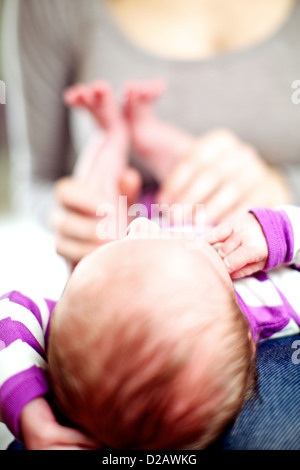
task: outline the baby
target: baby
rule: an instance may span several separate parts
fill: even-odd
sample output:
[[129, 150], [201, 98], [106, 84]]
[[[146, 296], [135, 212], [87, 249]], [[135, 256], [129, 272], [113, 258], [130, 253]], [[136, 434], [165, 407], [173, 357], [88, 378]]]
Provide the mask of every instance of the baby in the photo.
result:
[[144, 81], [132, 81], [125, 84], [122, 95], [123, 103], [119, 104], [110, 85], [104, 81], [100, 80], [88, 85], [80, 83], [67, 89], [64, 94], [64, 101], [68, 107], [85, 109], [92, 116], [102, 129], [102, 137], [97, 136], [91, 147], [82, 155], [76, 170], [76, 175], [94, 186], [104, 185], [111, 180], [113, 186], [128, 163], [130, 151], [148, 168], [159, 184], [163, 182], [180, 159], [186, 155], [195, 144], [196, 140], [189, 134], [157, 118], [154, 111], [154, 103], [164, 92], [166, 85], [162, 79]]
[[[65, 90], [63, 98], [66, 105], [72, 109], [83, 109], [93, 118], [97, 125], [95, 134], [84, 151], [80, 155], [74, 170], [74, 177], [80, 180], [95, 194], [95, 198], [100, 201], [97, 214], [99, 217], [106, 213], [106, 220], [110, 219], [115, 226], [119, 235], [123, 237], [128, 223], [133, 219], [124, 210], [124, 205], [120, 203], [119, 195], [126, 196], [128, 205], [135, 203], [142, 189], [144, 169], [145, 165], [159, 185], [164, 181], [178, 160], [186, 155], [196, 140], [191, 136], [157, 118], [154, 112], [154, 103], [162, 94], [165, 88], [165, 83], [161, 80], [133, 81], [125, 84], [122, 96], [122, 103], [119, 103], [110, 84], [103, 80], [99, 80], [88, 84], [79, 83]], [[115, 238], [115, 234], [109, 236], [109, 240], [100, 231], [97, 235], [100, 245]], [[130, 159], [133, 155], [139, 169], [130, 166]]]
[[90, 85], [80, 84], [71, 87], [65, 90], [64, 95], [64, 101], [69, 108], [82, 108], [88, 111], [94, 119], [99, 127], [94, 137], [80, 157], [74, 170], [74, 176], [89, 185], [92, 190], [104, 197], [105, 202], [116, 205], [119, 194], [119, 181], [128, 164], [129, 139], [128, 126], [120, 109], [110, 85], [104, 81], [98, 80]]
[[[219, 226], [201, 240], [193, 234], [162, 230], [153, 222], [140, 218], [130, 224], [126, 237], [103, 246], [87, 257], [76, 267], [59, 302], [27, 298], [16, 292], [4, 296], [0, 302], [1, 317], [0, 330], [0, 397], [2, 417], [16, 437], [23, 440], [28, 448], [96, 448], [107, 447], [121, 449], [201, 449], [207, 447], [239, 412], [254, 383], [255, 341], [283, 332], [295, 331], [299, 322], [300, 307], [293, 297], [293, 282], [299, 283], [299, 272], [285, 267], [283, 275], [260, 273], [232, 284], [231, 280], [257, 271], [295, 262], [300, 244], [296, 222], [299, 218], [299, 209], [287, 208], [283, 211], [256, 210], [237, 223]], [[98, 82], [91, 87], [76, 86], [68, 91], [65, 98], [71, 106], [83, 105], [91, 111], [107, 133], [98, 150], [82, 159], [77, 175], [97, 187], [100, 176], [109, 183], [105, 188], [107, 199], [113, 203], [118, 194], [117, 186], [120, 168], [126, 167], [127, 137], [130, 132], [141, 151], [157, 171], [158, 180], [178, 156], [171, 148], [164, 163], [157, 149], [164, 149], [164, 139], [159, 140], [160, 122], [155, 125], [157, 139], [147, 141], [141, 123], [151, 123], [151, 100], [161, 92], [160, 86], [127, 84], [124, 111], [130, 131], [126, 130], [110, 89], [104, 82]], [[59, 425], [48, 402], [50, 390], [59, 412], [80, 430]], [[180, 136], [174, 129], [178, 145], [187, 148], [192, 143], [187, 136]], [[222, 244], [218, 254], [212, 246], [216, 243]]]
[[[239, 411], [252, 380], [254, 354], [249, 335], [248, 325], [237, 304], [231, 282], [222, 261], [213, 248], [204, 242], [194, 250], [186, 249], [192, 237], [173, 239], [152, 222], [139, 218], [129, 226], [127, 238], [103, 246], [84, 259], [74, 270], [63, 294], [52, 313], [49, 341], [46, 335], [45, 352], [37, 351], [47, 358], [50, 381], [54, 399], [60, 411], [96, 441], [97, 445], [118, 449], [196, 449], [205, 447], [218, 436], [225, 426]], [[6, 407], [11, 393], [25, 395], [10, 388], [5, 398], [5, 383], [1, 401], [2, 414], [9, 425], [11, 414]], [[21, 428], [9, 426], [20, 438], [20, 430], [25, 443], [27, 438], [26, 415], [22, 413], [19, 421], [16, 417], [14, 424], [20, 423]], [[46, 379], [37, 379], [34, 365], [27, 374], [26, 383], [30, 383], [32, 374], [37, 382], [44, 383]], [[49, 331], [45, 314], [42, 320], [45, 331]], [[18, 353], [25, 359], [26, 351], [22, 352], [23, 342]], [[34, 414], [31, 408], [29, 421], [31, 427]], [[13, 361], [11, 357], [8, 362], [13, 372]], [[10, 345], [4, 350], [8, 359]], [[18, 397], [18, 408], [24, 399]], [[23, 380], [18, 376], [18, 387]], [[16, 301], [12, 295], [10, 302]], [[7, 345], [5, 337], [1, 340]]]
[[131, 224], [127, 238], [110, 244], [86, 258], [74, 272], [55, 310], [51, 325], [48, 357], [51, 381], [59, 409], [72, 421], [106, 446], [117, 449], [197, 449], [205, 447], [215, 438], [240, 409], [252, 378], [253, 356], [247, 323], [236, 302], [230, 279], [221, 260], [212, 248], [206, 244], [194, 251], [186, 248], [187, 239], [174, 240], [152, 228], [151, 222], [140, 219]]
[[[0, 345], [1, 379], [1, 413], [9, 428], [30, 448], [67, 446], [126, 449], [202, 449], [215, 439], [239, 411], [252, 388], [254, 379], [255, 341], [281, 334], [290, 334], [300, 330], [300, 302], [297, 295], [300, 277], [295, 265], [299, 264], [300, 242], [300, 208], [285, 207], [277, 210], [257, 209], [235, 222], [216, 227], [202, 239], [185, 234], [178, 237], [161, 229], [154, 223], [142, 218], [131, 223], [126, 238], [103, 246], [80, 262], [74, 271], [58, 304], [28, 299], [17, 293], [8, 294], [1, 299]], [[58, 408], [79, 430], [73, 430], [59, 425], [45, 399], [51, 388], [52, 395]], [[235, 278], [262, 268], [268, 270], [232, 282], [228, 272]], [[220, 243], [219, 254], [212, 246]], [[292, 266], [273, 269], [283, 264]]]

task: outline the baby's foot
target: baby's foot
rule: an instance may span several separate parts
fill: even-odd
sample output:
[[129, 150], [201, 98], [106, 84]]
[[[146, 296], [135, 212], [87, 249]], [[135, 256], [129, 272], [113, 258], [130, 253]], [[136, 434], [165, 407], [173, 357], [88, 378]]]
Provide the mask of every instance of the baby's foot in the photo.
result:
[[125, 101], [124, 106], [125, 115], [129, 119], [135, 121], [140, 121], [146, 119], [155, 119], [153, 107], [153, 102], [163, 94], [166, 88], [165, 82], [161, 80], [153, 80], [149, 81], [132, 81], [127, 83], [124, 88]]
[[153, 102], [161, 96], [165, 89], [165, 83], [160, 80], [153, 80], [151, 81], [131, 82], [126, 85], [124, 91], [124, 114], [128, 122], [129, 130], [132, 146], [139, 157], [145, 161], [155, 175], [159, 182], [162, 182], [167, 176], [178, 160], [188, 152], [193, 143], [193, 138], [189, 135], [172, 126], [157, 119], [154, 113]]
[[87, 109], [105, 131], [113, 131], [120, 127], [121, 125], [124, 126], [123, 117], [110, 85], [106, 81], [98, 80], [90, 85], [80, 84], [75, 85], [67, 89], [64, 93], [64, 102], [70, 107], [82, 107]]

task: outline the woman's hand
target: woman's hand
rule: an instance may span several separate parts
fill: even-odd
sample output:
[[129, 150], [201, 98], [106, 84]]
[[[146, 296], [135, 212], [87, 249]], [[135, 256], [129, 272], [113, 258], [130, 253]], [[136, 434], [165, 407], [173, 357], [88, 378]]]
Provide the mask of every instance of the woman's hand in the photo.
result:
[[28, 403], [23, 409], [20, 416], [20, 428], [22, 437], [25, 447], [29, 450], [79, 450], [98, 449], [102, 447], [91, 438], [80, 431], [75, 429], [60, 425], [57, 421], [53, 412], [48, 402], [43, 397], [39, 397]]
[[260, 157], [255, 149], [242, 142], [230, 132], [226, 130], [220, 130], [209, 133], [196, 141], [193, 151], [179, 162], [172, 173], [162, 186], [157, 202], [171, 205], [175, 203], [190, 204], [204, 204], [206, 220], [208, 224], [218, 223], [256, 206], [272, 207], [279, 204], [286, 204], [292, 202], [290, 193], [284, 180], [279, 171], [266, 164]]
[[[73, 177], [66, 177], [58, 181], [56, 185], [56, 196], [57, 206], [50, 217], [50, 225], [54, 233], [56, 249], [57, 253], [63, 257], [72, 264], [75, 265], [85, 256], [101, 245], [112, 240], [109, 239], [100, 239], [98, 230], [101, 217], [97, 215], [102, 204], [105, 206], [106, 202], [103, 198], [90, 189], [88, 184]], [[141, 177], [135, 169], [127, 168], [120, 180], [120, 196], [127, 196], [127, 206], [133, 204], [141, 188]]]
[[98, 219], [96, 216], [98, 207], [101, 202], [94, 192], [90, 190], [88, 186], [80, 181], [72, 177], [67, 177], [58, 181], [56, 185], [56, 196], [57, 206], [50, 217], [50, 225], [54, 232], [56, 249], [57, 253], [73, 264], [78, 263], [83, 257], [91, 252], [101, 244], [97, 236], [97, 227]]

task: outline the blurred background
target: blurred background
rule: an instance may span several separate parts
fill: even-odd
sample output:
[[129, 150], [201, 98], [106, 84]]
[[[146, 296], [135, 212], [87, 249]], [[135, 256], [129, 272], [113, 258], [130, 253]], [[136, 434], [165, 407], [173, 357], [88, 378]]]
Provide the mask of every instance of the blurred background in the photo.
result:
[[[68, 269], [64, 261], [56, 255], [53, 238], [50, 234], [27, 218], [22, 218], [16, 214], [10, 201], [10, 182], [8, 141], [5, 120], [6, 104], [0, 104], [0, 295], [11, 290], [20, 290], [29, 294], [31, 293], [54, 299], [58, 299], [64, 287], [68, 274]], [[2, 43], [2, 37], [0, 28], [0, 80], [5, 81], [3, 70]], [[0, 0], [0, 27], [2, 29], [4, 0]], [[6, 103], [8, 100], [8, 92], [9, 84], [5, 82], [6, 94]], [[0, 450], [1, 448], [1, 431], [0, 433]], [[10, 60], [14, 60], [13, 56]]]
[[[7, 140], [5, 124], [5, 104], [0, 104], [0, 215], [9, 213], [10, 209], [9, 196], [9, 164], [7, 144]], [[1, 50], [2, 44], [0, 35], [0, 80], [4, 81], [3, 74], [2, 57]], [[3, 0], [0, 0], [0, 25], [2, 22]]]

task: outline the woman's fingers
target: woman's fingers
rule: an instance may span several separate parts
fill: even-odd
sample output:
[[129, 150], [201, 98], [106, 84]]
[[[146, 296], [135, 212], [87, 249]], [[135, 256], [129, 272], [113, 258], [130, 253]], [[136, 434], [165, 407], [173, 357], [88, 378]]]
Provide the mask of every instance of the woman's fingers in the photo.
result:
[[55, 238], [55, 242], [57, 254], [63, 257], [68, 261], [72, 263], [77, 263], [84, 257], [89, 254], [97, 248], [99, 247], [99, 244], [95, 244], [87, 242], [81, 240], [77, 240], [65, 237], [59, 235]]
[[142, 178], [140, 173], [136, 169], [132, 168], [127, 168], [121, 176], [119, 184], [120, 194], [127, 197], [127, 202], [128, 206], [133, 205], [137, 200], [142, 188]]
[[[217, 184], [217, 174], [224, 172], [219, 170], [222, 165], [222, 160], [219, 155], [225, 152], [233, 152], [238, 145], [238, 141], [233, 134], [225, 130], [216, 130], [205, 135], [199, 139], [195, 139], [195, 144], [189, 154], [183, 157], [175, 167], [167, 179], [163, 184], [158, 198], [161, 203], [189, 202], [193, 195], [194, 189], [190, 187], [196, 182], [199, 190], [200, 186], [203, 192], [199, 196], [203, 199], [207, 198], [208, 194], [212, 191]], [[213, 177], [208, 183], [207, 179], [208, 174], [207, 172], [212, 167], [215, 171]]]
[[96, 217], [86, 217], [79, 213], [69, 210], [62, 208], [57, 208], [53, 213], [51, 217], [50, 223], [54, 233], [60, 234], [61, 236], [69, 238], [73, 238], [79, 240], [83, 240], [91, 242], [97, 242], [97, 231], [96, 231], [98, 220]]
[[182, 159], [171, 172], [171, 173], [164, 183], [163, 182], [157, 196], [158, 203], [166, 203], [168, 204], [179, 203], [181, 198], [181, 194], [184, 193], [191, 184], [191, 180], [192, 181], [195, 174], [195, 162], [189, 157], [185, 157], [187, 158]]
[[64, 207], [83, 213], [83, 214], [95, 216], [99, 205], [103, 201], [99, 201], [99, 197], [85, 184], [73, 177], [65, 177], [58, 181], [56, 188], [56, 196], [59, 204]]
[[100, 218], [96, 216], [99, 205], [101, 202], [97, 196], [84, 184], [75, 178], [67, 177], [58, 181], [56, 188], [57, 205], [50, 217], [50, 225], [54, 232], [56, 249], [57, 253], [73, 263], [77, 263], [81, 258], [88, 254], [100, 245], [100, 241], [97, 235], [97, 228]]

